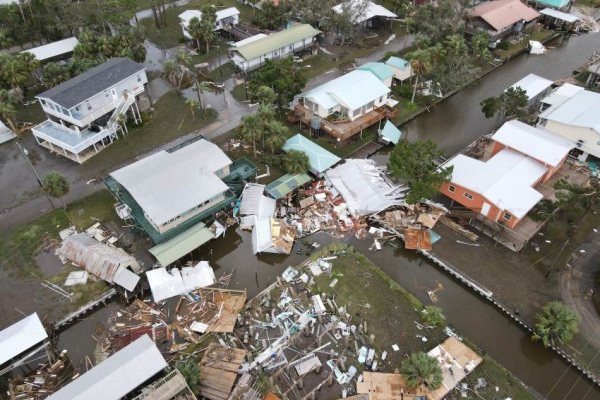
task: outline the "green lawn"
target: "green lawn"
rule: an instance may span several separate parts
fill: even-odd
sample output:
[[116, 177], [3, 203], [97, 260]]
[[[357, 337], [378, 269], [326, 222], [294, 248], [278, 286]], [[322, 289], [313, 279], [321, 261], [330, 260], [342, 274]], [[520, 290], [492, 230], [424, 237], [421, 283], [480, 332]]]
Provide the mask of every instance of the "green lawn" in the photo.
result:
[[185, 103], [184, 97], [172, 90], [157, 101], [154, 106], [154, 112], [150, 120], [141, 126], [129, 123], [129, 134], [122, 136], [105, 150], [88, 160], [84, 165], [93, 168], [100, 166], [101, 170], [113, 169], [117, 165], [143, 154], [163, 144], [189, 133], [202, 128], [213, 122], [216, 118], [216, 111], [208, 110], [207, 119], [202, 119], [200, 111], [196, 111], [196, 120], [193, 119], [190, 109]]
[[[24, 104], [17, 104], [16, 107], [17, 112], [15, 116], [16, 123], [25, 123], [35, 125], [42, 122], [47, 119], [46, 115], [43, 111], [41, 105], [37, 101], [33, 104], [26, 105]], [[34, 95], [38, 93], [30, 89], [25, 99], [25, 102], [29, 102], [35, 100]]]
[[528, 47], [530, 39], [531, 40], [542, 42], [550, 37], [555, 34], [554, 32], [549, 30], [545, 28], [541, 28], [541, 29], [533, 31], [532, 33], [527, 35], [520, 41], [516, 43], [509, 43], [508, 49], [504, 50], [500, 49], [496, 49], [495, 53], [498, 58], [505, 60], [511, 58]]
[[236, 72], [236, 68], [233, 62], [228, 62], [217, 68], [209, 73], [208, 76], [211, 80], [219, 82], [224, 81], [231, 77]]

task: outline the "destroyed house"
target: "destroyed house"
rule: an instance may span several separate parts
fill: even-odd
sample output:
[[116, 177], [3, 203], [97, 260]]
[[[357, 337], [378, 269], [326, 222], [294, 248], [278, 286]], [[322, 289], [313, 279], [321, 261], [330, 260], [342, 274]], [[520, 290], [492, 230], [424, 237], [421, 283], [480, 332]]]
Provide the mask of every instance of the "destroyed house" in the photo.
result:
[[244, 40], [242, 44], [235, 45], [229, 49], [230, 56], [236, 67], [243, 71], [250, 71], [263, 65], [267, 59], [272, 60], [291, 56], [306, 49], [311, 49], [316, 42], [316, 37], [322, 32], [307, 24], [298, 24], [281, 31], [273, 33], [267, 36], [263, 34], [259, 34], [256, 38], [252, 37]]
[[488, 35], [490, 47], [495, 47], [500, 40], [506, 37], [518, 35], [533, 26], [540, 14], [532, 8], [523, 3], [519, 0], [496, 0], [484, 2], [470, 9], [467, 13], [467, 33], [474, 34], [478, 32], [483, 32]]
[[136, 99], [144, 91], [147, 80], [144, 66], [129, 59], [120, 57], [111, 59], [95, 67], [36, 96], [48, 119], [32, 128], [32, 132], [38, 144], [58, 154], [77, 162], [82, 163], [102, 150], [116, 139], [119, 128], [119, 117], [130, 111], [136, 123], [141, 119]]
[[441, 192], [456, 202], [480, 214], [487, 219], [501, 224], [509, 228], [515, 228], [527, 214], [544, 196], [536, 187], [552, 178], [562, 166], [573, 146], [570, 142], [547, 130], [533, 127], [516, 120], [512, 120], [505, 123], [491, 138], [491, 143], [479, 159], [460, 154], [452, 158], [441, 167], [453, 167], [450, 181], [442, 185]]
[[157, 244], [177, 236], [200, 222], [213, 217], [219, 211], [233, 205], [237, 196], [232, 190], [237, 188], [237, 181], [250, 178], [255, 174], [256, 168], [244, 159], [232, 162], [218, 146], [203, 137], [168, 150], [162, 150], [111, 173], [105, 181], [108, 187], [121, 202], [128, 205], [136, 222], [151, 238]]
[[129, 291], [133, 291], [140, 278], [136, 275], [141, 269], [134, 257], [126, 253], [123, 249], [114, 247], [100, 242], [84, 233], [78, 233], [65, 238], [57, 252], [58, 255], [70, 261], [84, 269], [90, 273], [107, 282], [116, 284], [124, 288]]
[[370, 63], [362, 69], [357, 69], [301, 94], [298, 102], [288, 117], [289, 122], [307, 126], [313, 130], [322, 131], [341, 141], [345, 141], [360, 133], [370, 126], [386, 118], [391, 119], [396, 116], [397, 110], [393, 108], [398, 102], [390, 98], [391, 87], [393, 72], [390, 67], [382, 63]]
[[397, 15], [384, 7], [369, 0], [345, 0], [345, 1], [333, 7], [332, 8], [335, 13], [349, 15], [353, 24], [365, 27], [373, 27], [383, 21], [396, 19]]
[[55, 393], [49, 396], [48, 400], [88, 400], [92, 399], [113, 400], [118, 400], [131, 393], [140, 386], [148, 382], [164, 370], [168, 365], [155, 344], [148, 335], [144, 335], [139, 338], [83, 374]]

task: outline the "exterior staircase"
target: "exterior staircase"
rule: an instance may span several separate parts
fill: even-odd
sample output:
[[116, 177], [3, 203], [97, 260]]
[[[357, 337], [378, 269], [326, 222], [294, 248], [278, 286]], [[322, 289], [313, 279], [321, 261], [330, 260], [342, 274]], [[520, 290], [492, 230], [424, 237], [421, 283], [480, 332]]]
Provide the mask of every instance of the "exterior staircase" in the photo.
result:
[[106, 125], [108, 129], [109, 128], [116, 128], [114, 129], [120, 128], [118, 121], [120, 115], [126, 113], [129, 108], [135, 101], [135, 96], [131, 96], [126, 91], [123, 96], [120, 100], [113, 112]]

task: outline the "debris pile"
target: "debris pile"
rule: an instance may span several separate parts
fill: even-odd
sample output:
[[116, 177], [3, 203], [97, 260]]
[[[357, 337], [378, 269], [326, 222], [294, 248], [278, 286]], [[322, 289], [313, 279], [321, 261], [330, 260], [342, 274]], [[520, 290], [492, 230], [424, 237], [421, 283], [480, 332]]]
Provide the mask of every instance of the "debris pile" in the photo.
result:
[[59, 354], [55, 361], [41, 366], [34, 372], [22, 378], [20, 377], [11, 378], [9, 382], [9, 392], [11, 400], [39, 400], [44, 399], [58, 390], [76, 376], [71, 362], [65, 350]]

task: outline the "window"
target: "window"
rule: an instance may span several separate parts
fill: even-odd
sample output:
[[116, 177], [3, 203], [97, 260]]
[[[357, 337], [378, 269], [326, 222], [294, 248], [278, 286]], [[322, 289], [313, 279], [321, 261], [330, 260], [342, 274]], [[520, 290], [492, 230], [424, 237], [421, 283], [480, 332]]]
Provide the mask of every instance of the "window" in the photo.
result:
[[450, 185], [448, 187], [448, 191], [454, 193], [456, 189], [454, 186]]
[[108, 90], [105, 90], [104, 93], [105, 93], [105, 97], [108, 97], [109, 95]]
[[92, 110], [92, 106], [90, 102], [88, 101], [86, 101], [86, 106], [88, 111], [91, 110]]
[[41, 104], [44, 106], [46, 106], [46, 101], [44, 99], [40, 99]]
[[512, 215], [510, 213], [506, 212], [505, 212], [503, 216], [503, 217], [506, 221], [510, 221], [512, 219]]
[[366, 107], [366, 109], [370, 109], [373, 108], [374, 102], [372, 101], [368, 103]]
[[474, 197], [470, 194], [466, 192], [464, 192], [464, 197], [470, 200], [474, 199], [472, 198]]
[[138, 73], [137, 77], [137, 81], [140, 82], [142, 81], [141, 77]]

